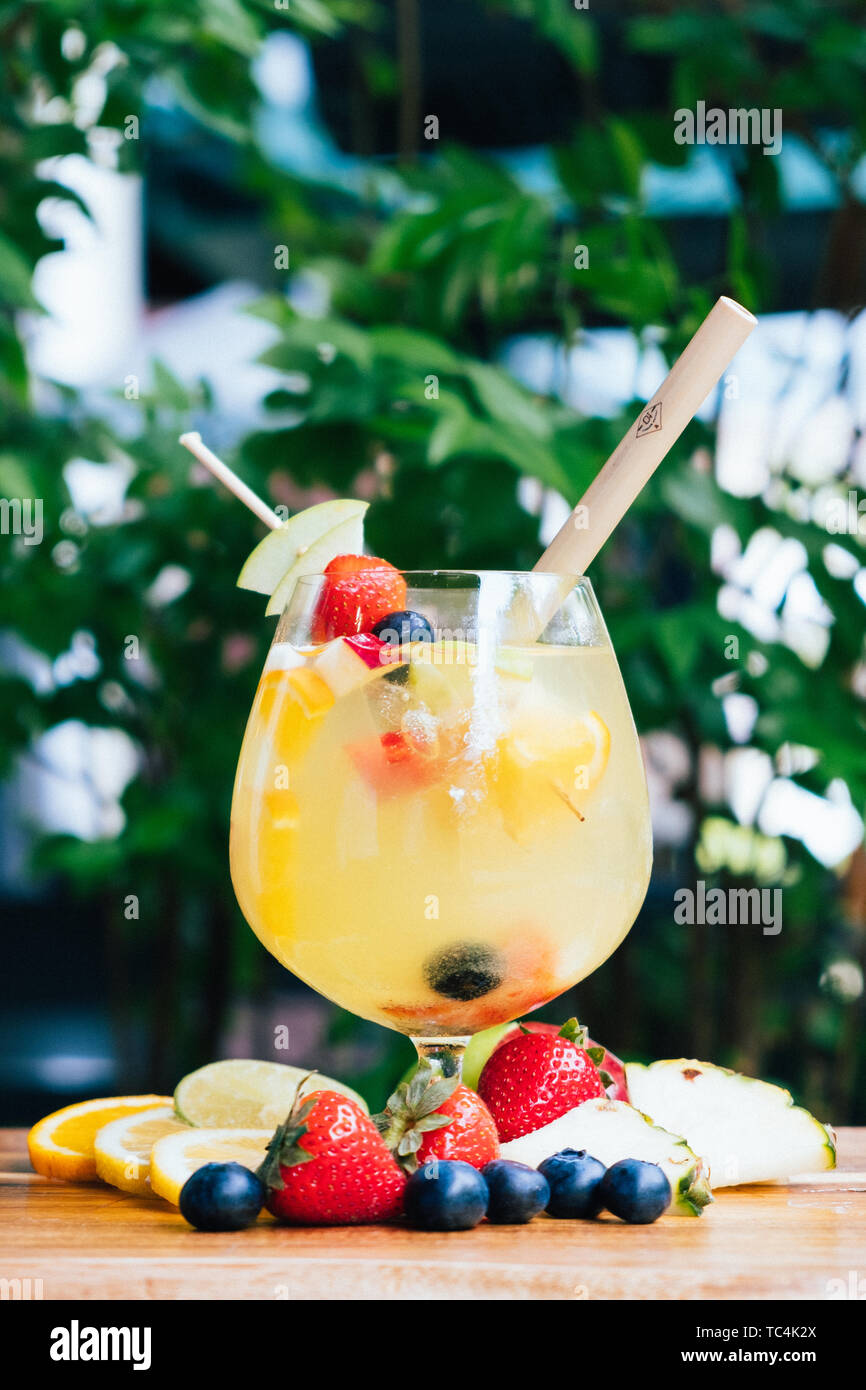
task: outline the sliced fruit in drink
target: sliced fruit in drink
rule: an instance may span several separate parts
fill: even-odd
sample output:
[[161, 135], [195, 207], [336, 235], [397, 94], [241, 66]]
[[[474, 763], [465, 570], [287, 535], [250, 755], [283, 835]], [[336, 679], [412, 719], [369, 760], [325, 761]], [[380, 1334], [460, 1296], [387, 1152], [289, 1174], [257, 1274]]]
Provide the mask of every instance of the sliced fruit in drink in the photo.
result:
[[317, 671], [304, 667], [286, 673], [285, 677], [286, 685], [292, 696], [300, 705], [305, 716], [309, 719], [314, 719], [326, 713], [334, 703], [334, 692], [323, 678]]
[[498, 652], [495, 661], [495, 669], [500, 674], [512, 678], [524, 681], [531, 681], [534, 668], [532, 658], [522, 652], [503, 646]]
[[380, 796], [388, 797], [420, 791], [433, 785], [441, 779], [446, 763], [437, 740], [424, 738], [402, 729], [386, 733], [348, 746], [347, 751], [361, 774]]
[[85, 1181], [94, 1180], [97, 1176], [94, 1145], [96, 1133], [110, 1121], [158, 1106], [171, 1105], [171, 1098], [157, 1095], [142, 1095], [95, 1099], [67, 1106], [43, 1118], [29, 1131], [27, 1143], [30, 1160], [35, 1171], [46, 1177]]
[[335, 696], [340, 697], [368, 683], [396, 664], [391, 657], [391, 650], [385, 641], [369, 633], [362, 633], [351, 636], [337, 638], [327, 644], [313, 659], [313, 670], [326, 684]]
[[269, 829], [280, 831], [297, 829], [300, 821], [300, 810], [297, 798], [289, 788], [280, 787], [263, 792], [262, 802]]
[[334, 704], [334, 695], [321, 676], [307, 667], [285, 671], [272, 671], [265, 674], [260, 682], [255, 706], [251, 717], [261, 721], [269, 730], [273, 755], [272, 776], [265, 772], [265, 785], [283, 786], [289, 767], [294, 766], [311, 744], [320, 725], [321, 718]]
[[313, 653], [310, 649], [301, 650], [286, 642], [280, 642], [271, 646], [263, 670], [263, 674], [270, 674], [276, 672], [283, 672], [307, 665], [310, 657]]
[[153, 1193], [177, 1206], [183, 1186], [192, 1173], [210, 1162], [224, 1163], [237, 1162], [254, 1172], [264, 1158], [271, 1135], [270, 1129], [245, 1129], [233, 1128], [186, 1128], [157, 1140], [151, 1152], [151, 1185]]
[[537, 1167], [547, 1158], [567, 1148], [586, 1151], [608, 1167], [624, 1158], [635, 1158], [658, 1164], [667, 1175], [673, 1195], [672, 1213], [685, 1216], [699, 1216], [704, 1205], [712, 1200], [705, 1164], [682, 1137], [655, 1125], [642, 1113], [625, 1102], [601, 1098], [588, 1100], [546, 1126], [502, 1145], [501, 1156]]
[[247, 558], [237, 580], [238, 587], [270, 595], [296, 563], [317, 541], [341, 524], [355, 523], [357, 539], [353, 548], [361, 549], [363, 541], [363, 519], [369, 503], [350, 499], [335, 499], [311, 506], [289, 518], [278, 530], [272, 531], [257, 545]]
[[609, 756], [610, 736], [607, 726], [595, 711], [590, 711], [576, 720], [558, 721], [547, 708], [534, 708], [519, 715], [505, 741], [507, 754], [516, 768], [547, 776], [561, 784], [563, 789], [575, 794], [593, 789], [603, 773]]
[[174, 1104], [178, 1117], [192, 1125], [213, 1128], [230, 1127], [247, 1128], [274, 1127], [284, 1121], [295, 1100], [299, 1086], [302, 1098], [316, 1090], [326, 1089], [343, 1093], [366, 1110], [366, 1104], [361, 1096], [349, 1086], [319, 1073], [288, 1064], [251, 1059], [228, 1059], [205, 1065], [184, 1077], [175, 1089]]
[[286, 688], [286, 670], [272, 669], [266, 669], [260, 680], [256, 698], [257, 703], [254, 707], [254, 717], [265, 726], [270, 721], [275, 707]]
[[150, 1158], [153, 1145], [166, 1135], [188, 1129], [188, 1125], [178, 1119], [172, 1104], [138, 1112], [115, 1120], [103, 1126], [96, 1134], [94, 1149], [97, 1176], [103, 1181], [121, 1190], [144, 1196], [153, 1195], [150, 1180]]
[[363, 543], [362, 528], [362, 517], [350, 517], [323, 534], [298, 556], [275, 586], [266, 609], [266, 616], [281, 613], [291, 597], [298, 580], [303, 576], [321, 574], [337, 556], [360, 551]]
[[713, 1188], [778, 1179], [836, 1167], [834, 1132], [804, 1109], [795, 1105], [791, 1094], [784, 1088], [697, 1060], [660, 1060], [648, 1066], [630, 1062], [625, 1066], [631, 1102], [658, 1123], [684, 1134], [690, 1145], [706, 1159]]
[[458, 707], [458, 698], [459, 688], [451, 673], [447, 673], [426, 659], [412, 661], [408, 667], [406, 686], [412, 700], [423, 703], [432, 714], [442, 717], [452, 714]]
[[579, 820], [583, 818], [585, 805], [604, 774], [610, 751], [610, 735], [606, 724], [594, 710], [577, 719], [564, 721], [553, 717], [549, 709], [534, 708], [518, 714], [510, 731], [500, 742], [495, 774], [496, 795], [508, 832], [520, 842], [541, 833], [552, 815], [568, 811]]

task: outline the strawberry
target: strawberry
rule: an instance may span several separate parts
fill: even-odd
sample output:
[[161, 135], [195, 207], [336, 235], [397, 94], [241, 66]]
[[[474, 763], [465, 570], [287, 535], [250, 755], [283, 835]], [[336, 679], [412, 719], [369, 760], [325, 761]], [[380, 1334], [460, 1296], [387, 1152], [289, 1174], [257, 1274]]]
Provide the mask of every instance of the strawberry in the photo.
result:
[[352, 1099], [332, 1091], [317, 1091], [300, 1102], [297, 1097], [287, 1120], [277, 1128], [258, 1173], [267, 1190], [266, 1206], [279, 1220], [296, 1225], [341, 1225], [384, 1222], [401, 1214], [406, 1177], [381, 1138], [373, 1122]]
[[360, 773], [379, 795], [387, 797], [415, 792], [436, 783], [442, 776], [446, 766], [446, 759], [442, 754], [438, 743], [425, 744], [410, 734], [395, 731], [373, 736], [361, 742], [348, 745], [347, 749]]
[[[624, 1062], [603, 1046], [593, 1041], [591, 1037], [587, 1037], [585, 1047], [587, 1053], [598, 1068], [608, 1098], [629, 1102]], [[555, 1035], [560, 1031], [560, 1025], [530, 1020], [522, 1024], [515, 1023], [494, 1046], [493, 1051], [497, 1050], [513, 1039], [519, 1029], [531, 1032]]]
[[594, 1061], [585, 1049], [586, 1032], [571, 1018], [555, 1036], [525, 1030], [492, 1053], [479, 1078], [479, 1092], [493, 1116], [501, 1141], [505, 1143], [545, 1126], [587, 1100], [605, 1096], [604, 1085]]
[[500, 1155], [497, 1130], [491, 1114], [479, 1096], [455, 1077], [444, 1078], [427, 1063], [420, 1063], [410, 1081], [402, 1083], [388, 1100], [385, 1112], [373, 1119], [385, 1142], [407, 1173], [415, 1172], [421, 1164], [432, 1158], [463, 1161], [479, 1169]]
[[326, 567], [323, 585], [312, 620], [311, 636], [314, 643], [323, 643], [337, 637], [367, 632], [381, 619], [405, 608], [407, 590], [405, 581], [398, 571], [386, 561], [378, 557], [343, 555], [335, 558]]

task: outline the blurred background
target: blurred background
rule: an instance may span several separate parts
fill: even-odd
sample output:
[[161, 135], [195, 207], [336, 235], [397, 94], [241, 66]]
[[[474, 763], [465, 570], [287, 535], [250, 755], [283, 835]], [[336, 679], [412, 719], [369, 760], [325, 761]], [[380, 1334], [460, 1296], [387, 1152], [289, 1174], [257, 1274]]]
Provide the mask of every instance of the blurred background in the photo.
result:
[[[277, 967], [241, 920], [228, 876], [228, 810], [239, 743], [272, 627], [260, 598], [233, 583], [263, 528], [176, 446], [179, 431], [194, 427], [273, 504], [295, 509], [334, 494], [369, 497], [368, 547], [400, 566], [530, 567], [719, 293], [728, 292], [761, 315], [760, 326], [592, 569], [643, 739], [653, 804], [656, 857], [653, 883], [637, 925], [612, 960], [542, 1017], [581, 1016], [597, 1039], [627, 1058], [695, 1055], [783, 1082], [825, 1119], [866, 1123], [863, 968], [866, 954], [866, 649], [866, 32], [859, 3], [651, 0], [394, 0], [0, 0], [0, 912], [0, 1123], [28, 1123], [57, 1105], [97, 1094], [168, 1090], [190, 1068], [229, 1054], [315, 1064], [381, 1100], [412, 1055], [408, 1041], [339, 1012]], [[783, 889], [783, 930], [675, 923], [674, 893], [696, 884]], [[781, 110], [784, 147], [676, 144], [674, 112], [697, 105]]]

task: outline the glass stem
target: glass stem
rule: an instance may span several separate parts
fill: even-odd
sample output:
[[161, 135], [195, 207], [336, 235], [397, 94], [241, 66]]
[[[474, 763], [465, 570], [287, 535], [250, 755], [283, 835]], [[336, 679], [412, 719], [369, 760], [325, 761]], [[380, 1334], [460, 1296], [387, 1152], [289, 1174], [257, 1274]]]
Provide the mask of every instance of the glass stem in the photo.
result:
[[462, 1067], [464, 1054], [471, 1035], [465, 1036], [424, 1038], [418, 1037], [411, 1038], [418, 1052], [419, 1062], [425, 1062], [444, 1077], [457, 1077], [459, 1082], [462, 1078]]

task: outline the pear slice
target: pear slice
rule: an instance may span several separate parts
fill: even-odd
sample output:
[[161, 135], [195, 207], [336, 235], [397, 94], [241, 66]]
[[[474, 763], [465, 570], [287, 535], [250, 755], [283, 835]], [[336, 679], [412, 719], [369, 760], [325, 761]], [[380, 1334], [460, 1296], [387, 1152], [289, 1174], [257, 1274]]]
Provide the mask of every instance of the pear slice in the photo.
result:
[[320, 574], [330, 561], [340, 555], [360, 553], [363, 545], [363, 515], [349, 517], [323, 534], [298, 556], [281, 578], [274, 589], [266, 609], [266, 615], [280, 614], [291, 597], [297, 582], [302, 576]]
[[656, 1123], [684, 1135], [689, 1145], [706, 1160], [713, 1188], [768, 1181], [835, 1168], [835, 1142], [833, 1131], [795, 1103], [790, 1093], [784, 1088], [708, 1063], [680, 1058], [655, 1062], [648, 1066], [632, 1063], [625, 1065], [630, 1101]]
[[712, 1198], [703, 1161], [680, 1135], [653, 1124], [645, 1115], [626, 1102], [604, 1098], [596, 1098], [583, 1103], [546, 1126], [501, 1145], [501, 1157], [535, 1166], [565, 1148], [584, 1149], [607, 1167], [624, 1158], [635, 1158], [658, 1164], [667, 1176], [673, 1195], [671, 1214], [695, 1218]]
[[268, 533], [249, 555], [240, 572], [237, 582], [238, 587], [270, 595], [301, 555], [319, 539], [336, 526], [351, 519], [363, 519], [369, 503], [352, 499], [333, 499], [307, 508], [291, 517], [278, 529]]

